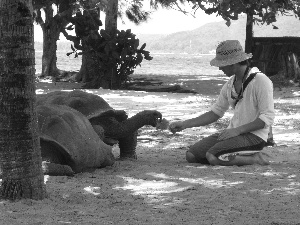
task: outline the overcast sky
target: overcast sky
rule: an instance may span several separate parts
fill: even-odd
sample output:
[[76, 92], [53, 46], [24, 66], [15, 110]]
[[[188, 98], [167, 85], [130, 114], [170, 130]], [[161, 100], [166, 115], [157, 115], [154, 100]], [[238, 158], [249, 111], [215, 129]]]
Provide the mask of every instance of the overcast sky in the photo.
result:
[[174, 33], [180, 31], [190, 30], [195, 29], [209, 22], [219, 21], [223, 19], [214, 15], [209, 15], [205, 14], [202, 10], [199, 10], [194, 17], [191, 15], [186, 15], [181, 12], [173, 10], [162, 9], [153, 13], [149, 21], [145, 22], [138, 26], [132, 23], [128, 22], [124, 25], [120, 23], [118, 29], [125, 29], [128, 27], [132, 28], [133, 33], [141, 33], [145, 34], [149, 33], [154, 34], [165, 34]]
[[[195, 29], [207, 23], [222, 20], [220, 16], [216, 17], [215, 15], [209, 15], [205, 14], [202, 10], [198, 10], [195, 18], [190, 15], [186, 15], [181, 12], [177, 11], [173, 9], [168, 10], [166, 9], [160, 9], [152, 14], [152, 15], [148, 22], [143, 23], [138, 26], [126, 20], [124, 25], [121, 21], [118, 21], [118, 29], [121, 30], [131, 29], [133, 33], [138, 34], [168, 34], [177, 32], [182, 31]], [[42, 34], [40, 26], [35, 25], [35, 41], [42, 42]], [[104, 16], [99, 18], [104, 22]], [[61, 41], [65, 40], [61, 34]], [[104, 28], [104, 26], [101, 27]]]

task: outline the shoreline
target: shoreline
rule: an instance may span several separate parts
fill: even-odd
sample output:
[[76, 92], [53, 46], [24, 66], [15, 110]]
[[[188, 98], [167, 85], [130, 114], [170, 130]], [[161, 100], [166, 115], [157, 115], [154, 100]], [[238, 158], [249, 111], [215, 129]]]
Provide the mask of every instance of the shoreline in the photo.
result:
[[[206, 96], [216, 97], [219, 93], [223, 85], [227, 79], [225, 76], [220, 75], [216, 75], [212, 76], [203, 74], [204, 75], [183, 75], [161, 74], [133, 74], [130, 78], [131, 81], [129, 83], [128, 88], [122, 89], [123, 90], [154, 92], [186, 93], [203, 95]], [[36, 90], [43, 90], [47, 91], [52, 90], [60, 90], [81, 89], [84, 84], [76, 82], [68, 81], [51, 82], [47, 79], [41, 80], [37, 79], [36, 86]], [[300, 87], [297, 85], [291, 85], [282, 87], [278, 87], [273, 80], [274, 86], [274, 98], [293, 98], [300, 97]], [[70, 73], [74, 73], [71, 70]]]
[[[122, 89], [123, 90], [143, 91], [148, 92], [159, 92], [182, 93], [199, 94], [209, 96], [213, 96], [218, 95], [220, 91], [222, 86], [226, 81], [226, 77], [215, 75], [217, 76], [203, 75], [188, 75], [156, 74], [132, 74], [126, 88]], [[44, 89], [48, 90], [53, 89], [53, 90], [62, 89], [80, 89], [85, 83], [81, 83], [69, 81], [64, 81], [52, 82], [48, 79], [37, 79], [36, 85], [36, 89]], [[207, 79], [208, 76], [211, 79]]]

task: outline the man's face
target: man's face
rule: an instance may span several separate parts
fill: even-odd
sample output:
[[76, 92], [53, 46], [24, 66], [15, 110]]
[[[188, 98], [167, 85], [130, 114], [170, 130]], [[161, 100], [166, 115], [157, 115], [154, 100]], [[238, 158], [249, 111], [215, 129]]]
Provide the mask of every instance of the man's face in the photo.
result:
[[235, 74], [234, 65], [226, 65], [228, 66], [219, 67], [219, 70], [223, 71], [223, 72], [226, 76], [230, 77]]

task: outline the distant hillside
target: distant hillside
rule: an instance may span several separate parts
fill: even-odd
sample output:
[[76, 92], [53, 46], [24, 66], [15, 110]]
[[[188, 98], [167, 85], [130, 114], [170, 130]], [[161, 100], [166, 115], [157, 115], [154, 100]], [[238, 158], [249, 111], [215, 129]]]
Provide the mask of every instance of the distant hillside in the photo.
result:
[[[242, 15], [238, 21], [232, 21], [231, 27], [227, 27], [224, 21], [208, 23], [198, 28], [193, 30], [174, 33], [168, 35], [158, 34], [136, 34], [140, 41], [140, 46], [144, 43], [146, 43], [146, 50], [153, 52], [177, 52], [184, 53], [182, 52], [193, 53], [208, 53], [216, 48], [217, 44], [222, 41], [228, 39], [238, 39], [243, 45], [245, 42], [245, 35], [246, 17]], [[280, 16], [275, 24], [280, 29], [275, 29], [270, 25], [258, 26], [254, 26], [254, 36], [261, 37], [265, 37], [300, 36], [300, 20], [292, 16]], [[70, 52], [71, 42], [58, 42], [58, 51]], [[42, 43], [36, 43], [35, 46], [37, 50], [42, 50]]]
[[[219, 42], [228, 39], [238, 39], [243, 45], [245, 41], [245, 33], [246, 17], [244, 16], [237, 21], [233, 21], [230, 27], [227, 27], [224, 21], [209, 23], [202, 26], [194, 30], [175, 33], [167, 35], [161, 35], [157, 36], [153, 35], [148, 36], [144, 34], [143, 35], [137, 34], [137, 36], [140, 40], [141, 43], [146, 43], [147, 45], [146, 49], [151, 51], [160, 52], [172, 52], [205, 53], [209, 53], [209, 51], [214, 50]], [[290, 16], [285, 16], [283, 17], [279, 17], [278, 21], [273, 24], [280, 28], [275, 30], [271, 25], [257, 26], [254, 27], [254, 36], [264, 37], [279, 36], [300, 36], [300, 20]]]

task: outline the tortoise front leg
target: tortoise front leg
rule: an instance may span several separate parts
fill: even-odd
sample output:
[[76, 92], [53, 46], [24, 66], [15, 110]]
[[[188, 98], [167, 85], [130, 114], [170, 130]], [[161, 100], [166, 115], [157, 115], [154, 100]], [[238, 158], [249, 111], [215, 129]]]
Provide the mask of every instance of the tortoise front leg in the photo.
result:
[[138, 134], [136, 130], [135, 132], [131, 133], [127, 136], [118, 140], [119, 141], [120, 155], [120, 159], [127, 159], [125, 158], [137, 159], [136, 151], [137, 141], [137, 136]]

